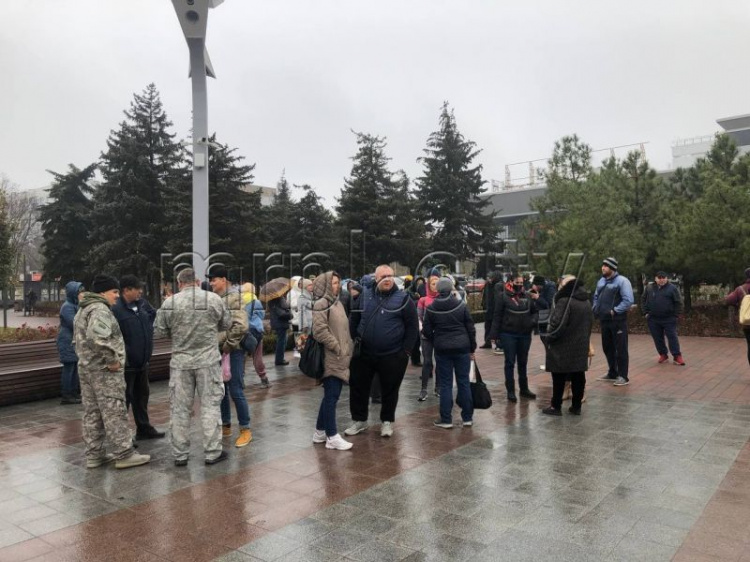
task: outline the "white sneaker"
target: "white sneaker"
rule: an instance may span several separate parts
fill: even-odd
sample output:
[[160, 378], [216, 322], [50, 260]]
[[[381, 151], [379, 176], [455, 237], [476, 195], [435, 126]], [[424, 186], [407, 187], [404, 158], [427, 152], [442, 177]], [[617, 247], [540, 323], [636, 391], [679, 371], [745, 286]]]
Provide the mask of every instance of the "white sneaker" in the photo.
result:
[[543, 364], [539, 366], [539, 369], [542, 371], [546, 370], [545, 369], [545, 364]]
[[382, 421], [381, 433], [381, 437], [391, 437], [393, 434], [393, 430], [392, 423], [388, 421], [384, 421], [383, 423]]
[[318, 430], [316, 429], [313, 435], [312, 440], [315, 444], [325, 443], [327, 438], [325, 431], [326, 430]]
[[301, 358], [301, 355], [299, 351], [295, 350], [293, 354], [293, 357], [296, 358]]
[[344, 433], [349, 436], [355, 435], [364, 431], [369, 427], [366, 421], [354, 421], [345, 431]]
[[348, 450], [353, 447], [353, 443], [347, 441], [342, 438], [339, 433], [331, 437], [327, 438], [325, 447], [326, 449], [341, 450]]

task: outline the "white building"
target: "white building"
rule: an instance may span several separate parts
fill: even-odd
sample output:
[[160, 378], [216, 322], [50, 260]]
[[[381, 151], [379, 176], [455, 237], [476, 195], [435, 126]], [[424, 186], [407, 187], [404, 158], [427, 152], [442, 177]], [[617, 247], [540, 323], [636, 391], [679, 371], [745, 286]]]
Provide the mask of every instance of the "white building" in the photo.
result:
[[[672, 169], [692, 167], [698, 159], [706, 155], [715, 141], [715, 134], [678, 140], [672, 144]], [[727, 135], [735, 140], [741, 155], [750, 151], [750, 115], [742, 115], [718, 119], [717, 123]]]

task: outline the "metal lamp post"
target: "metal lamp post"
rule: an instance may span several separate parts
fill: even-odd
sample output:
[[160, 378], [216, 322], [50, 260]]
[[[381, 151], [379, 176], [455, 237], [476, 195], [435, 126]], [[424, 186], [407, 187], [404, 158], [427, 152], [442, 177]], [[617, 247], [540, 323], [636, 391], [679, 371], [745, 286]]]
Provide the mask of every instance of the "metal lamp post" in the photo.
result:
[[215, 8], [224, 0], [172, 0], [176, 13], [189, 48], [190, 58], [190, 76], [192, 80], [193, 128], [193, 174], [192, 197], [192, 236], [193, 266], [197, 276], [201, 279], [206, 272], [209, 253], [209, 207], [208, 184], [208, 155], [207, 91], [206, 76], [216, 78], [205, 46], [208, 12], [209, 8]]

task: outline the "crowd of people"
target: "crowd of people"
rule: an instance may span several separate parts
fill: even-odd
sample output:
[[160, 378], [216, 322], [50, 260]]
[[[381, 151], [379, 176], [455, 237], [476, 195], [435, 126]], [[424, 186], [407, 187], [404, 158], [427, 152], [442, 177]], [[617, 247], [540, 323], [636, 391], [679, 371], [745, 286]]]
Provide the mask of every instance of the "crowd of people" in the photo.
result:
[[[167, 297], [157, 311], [143, 297], [143, 284], [131, 274], [119, 280], [100, 274], [88, 290], [76, 280], [66, 284], [66, 300], [61, 309], [58, 345], [62, 365], [62, 404], [83, 404], [83, 433], [87, 467], [94, 468], [113, 462], [118, 469], [148, 464], [150, 457], [136, 452], [137, 440], [166, 437], [148, 421], [149, 367], [155, 336], [172, 339], [169, 388], [171, 443], [175, 466], [186, 466], [190, 451], [190, 421], [196, 394], [200, 399], [204, 462], [210, 466], [229, 457], [222, 440], [233, 435], [231, 403], [236, 411], [238, 429], [234, 446], [243, 448], [252, 442], [250, 409], [245, 392], [245, 360], [250, 356], [262, 390], [271, 386], [263, 358], [264, 320], [267, 313], [276, 339], [274, 365], [286, 366], [287, 337], [292, 328], [298, 352], [311, 337], [324, 347], [323, 393], [311, 441], [335, 450], [351, 450], [353, 443], [346, 440], [369, 429], [370, 401], [379, 405], [380, 436], [393, 436], [400, 390], [409, 362], [422, 368], [419, 401], [427, 401], [430, 378], [440, 405], [435, 427], [453, 429], [454, 380], [462, 427], [474, 425], [470, 376], [478, 343], [467, 300], [453, 278], [433, 269], [424, 277], [408, 278], [403, 290], [396, 284], [392, 267], [382, 264], [371, 274], [343, 286], [340, 274], [330, 270], [313, 279], [293, 278], [291, 288], [261, 302], [252, 283], [234, 285], [225, 266], [211, 267], [203, 284], [192, 269], [182, 269], [175, 278], [180, 291]], [[508, 402], [537, 399], [529, 385], [528, 360], [533, 334], [538, 334], [545, 348], [545, 370], [552, 374], [552, 399], [542, 413], [560, 417], [567, 384], [573, 395], [569, 413], [580, 416], [593, 348], [590, 335], [596, 318], [609, 371], [599, 378], [621, 388], [629, 384], [627, 314], [635, 302], [630, 281], [618, 272], [618, 260], [609, 256], [602, 261], [600, 277], [592, 294], [574, 275], [565, 275], [556, 282], [536, 276], [490, 274], [484, 289], [485, 326], [483, 347], [503, 356], [506, 395]], [[676, 329], [683, 311], [681, 291], [661, 270], [643, 292], [640, 310], [647, 320], [660, 363], [667, 363], [671, 352], [674, 365], [685, 366]], [[341, 435], [337, 426], [337, 405], [346, 384], [349, 389], [350, 423]], [[746, 281], [726, 297], [726, 303], [739, 308], [746, 298], [750, 311], [750, 268], [746, 269]], [[750, 363], [750, 324], [744, 326]], [[129, 428], [128, 409], [132, 409], [136, 432]], [[109, 454], [104, 449], [105, 436], [112, 445]]]

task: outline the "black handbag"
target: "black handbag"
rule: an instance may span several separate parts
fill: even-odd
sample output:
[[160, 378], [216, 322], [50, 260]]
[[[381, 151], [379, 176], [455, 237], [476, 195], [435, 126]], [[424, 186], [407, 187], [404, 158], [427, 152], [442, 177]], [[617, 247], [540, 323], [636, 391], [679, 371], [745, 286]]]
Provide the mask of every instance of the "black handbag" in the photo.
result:
[[471, 392], [474, 409], [489, 409], [492, 404], [492, 399], [488, 389], [487, 388], [481, 377], [478, 366], [475, 361], [474, 365], [476, 381], [470, 383]]
[[313, 335], [309, 335], [305, 343], [304, 347], [300, 353], [299, 368], [304, 374], [311, 378], [318, 380], [322, 378], [324, 374], [324, 358], [325, 350], [323, 344], [314, 339]]

